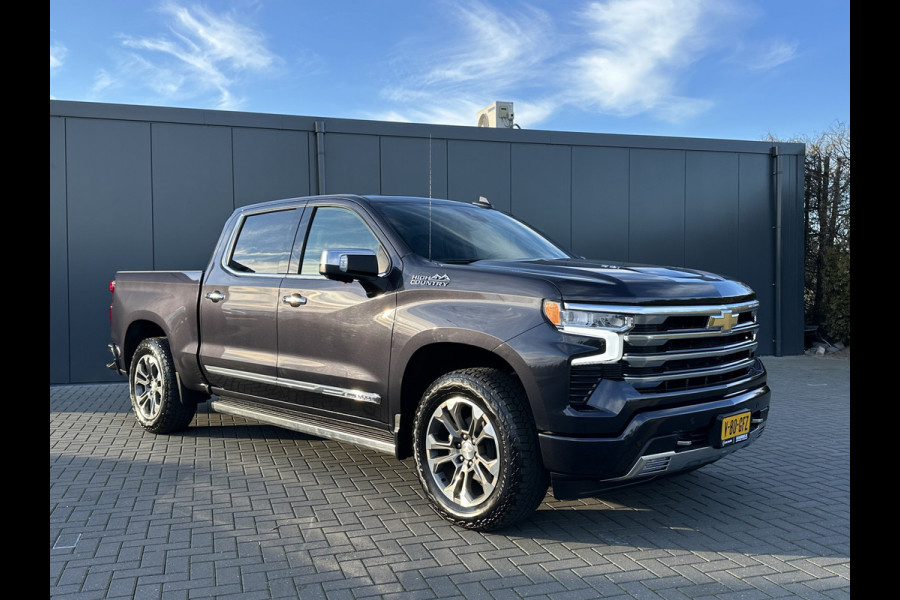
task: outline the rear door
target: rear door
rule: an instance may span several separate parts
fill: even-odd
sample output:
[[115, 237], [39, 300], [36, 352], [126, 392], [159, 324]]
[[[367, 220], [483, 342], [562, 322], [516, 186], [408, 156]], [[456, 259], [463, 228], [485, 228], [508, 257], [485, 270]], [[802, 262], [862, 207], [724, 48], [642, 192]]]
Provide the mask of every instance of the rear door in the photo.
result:
[[386, 274], [395, 260], [376, 225], [360, 207], [351, 202], [311, 201], [298, 235], [295, 273], [283, 278], [280, 294], [282, 301], [278, 308], [278, 376], [283, 390], [291, 402], [318, 411], [354, 418], [361, 422], [368, 420], [388, 422], [386, 401], [390, 352], [396, 297], [391, 291], [369, 294], [360, 282], [344, 283], [330, 280], [319, 274], [319, 262], [323, 249], [367, 248], [378, 254], [380, 272]]
[[282, 395], [277, 384], [277, 314], [280, 303], [280, 288], [282, 280], [287, 273], [297, 228], [305, 205], [299, 204], [241, 214], [219, 262], [213, 264], [202, 287], [200, 299], [201, 363], [204, 367], [209, 381], [217, 389], [273, 399], [281, 399]]

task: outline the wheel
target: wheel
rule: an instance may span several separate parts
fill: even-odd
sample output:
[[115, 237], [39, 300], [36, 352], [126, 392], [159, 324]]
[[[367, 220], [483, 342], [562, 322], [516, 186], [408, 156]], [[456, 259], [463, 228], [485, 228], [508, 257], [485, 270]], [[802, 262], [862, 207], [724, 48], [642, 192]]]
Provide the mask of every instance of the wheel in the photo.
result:
[[530, 515], [546, 495], [549, 479], [540, 457], [536, 430], [524, 391], [517, 380], [501, 371], [483, 367], [450, 372], [429, 385], [417, 409], [414, 424], [414, 452], [419, 479], [431, 503], [440, 515], [451, 522], [473, 530], [486, 531], [507, 526]]
[[148, 431], [158, 434], [167, 434], [185, 429], [194, 417], [197, 404], [196, 394], [182, 387], [178, 380], [168, 342], [165, 338], [148, 338], [141, 342], [134, 353], [129, 370], [129, 384], [131, 404], [135, 415], [141, 426]]

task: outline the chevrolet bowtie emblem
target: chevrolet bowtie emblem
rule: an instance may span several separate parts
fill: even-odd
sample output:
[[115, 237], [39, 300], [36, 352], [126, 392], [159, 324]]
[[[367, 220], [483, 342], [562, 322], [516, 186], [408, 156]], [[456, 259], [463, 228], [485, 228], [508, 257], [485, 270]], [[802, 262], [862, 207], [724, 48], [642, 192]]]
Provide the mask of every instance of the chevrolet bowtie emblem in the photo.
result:
[[723, 310], [719, 316], [710, 316], [708, 321], [707, 328], [713, 328], [720, 327], [722, 331], [730, 331], [734, 325], [736, 325], [738, 321], [738, 315], [733, 313], [729, 310]]

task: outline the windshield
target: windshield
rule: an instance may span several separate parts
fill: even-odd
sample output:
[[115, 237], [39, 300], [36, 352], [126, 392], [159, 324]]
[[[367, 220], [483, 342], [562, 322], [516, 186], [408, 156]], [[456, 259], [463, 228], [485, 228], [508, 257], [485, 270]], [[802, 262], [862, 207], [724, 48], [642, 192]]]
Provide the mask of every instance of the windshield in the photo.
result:
[[394, 202], [379, 203], [377, 207], [413, 251], [424, 258], [447, 263], [468, 263], [480, 260], [501, 259], [550, 259], [571, 257], [567, 252], [524, 224], [501, 212], [456, 202], [437, 202]]

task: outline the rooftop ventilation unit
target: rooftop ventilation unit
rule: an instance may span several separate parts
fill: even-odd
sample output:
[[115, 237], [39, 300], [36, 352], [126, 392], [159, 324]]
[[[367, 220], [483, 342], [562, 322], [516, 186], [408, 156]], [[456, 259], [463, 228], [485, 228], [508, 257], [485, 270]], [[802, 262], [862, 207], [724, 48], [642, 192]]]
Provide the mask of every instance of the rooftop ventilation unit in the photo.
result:
[[496, 101], [481, 110], [477, 113], [477, 127], [514, 128], [514, 115], [512, 102], [504, 102]]

